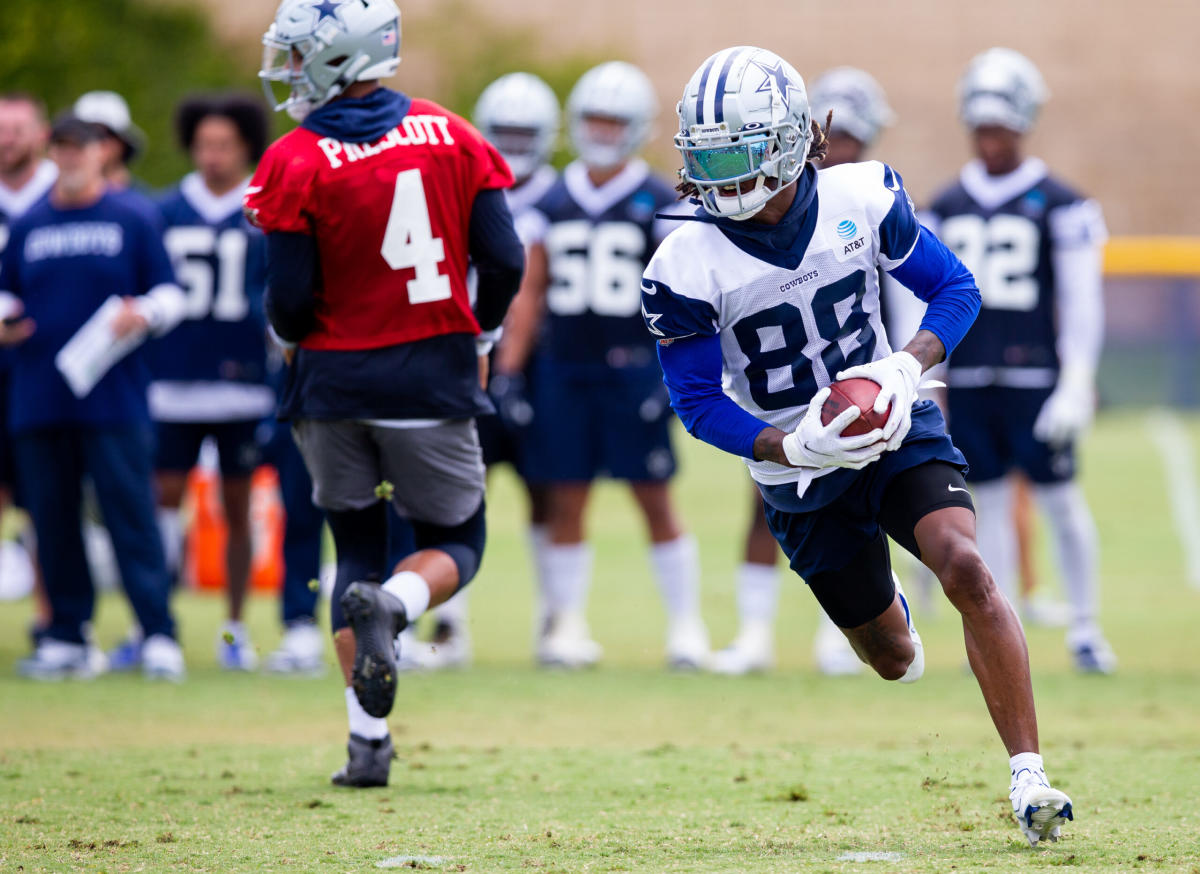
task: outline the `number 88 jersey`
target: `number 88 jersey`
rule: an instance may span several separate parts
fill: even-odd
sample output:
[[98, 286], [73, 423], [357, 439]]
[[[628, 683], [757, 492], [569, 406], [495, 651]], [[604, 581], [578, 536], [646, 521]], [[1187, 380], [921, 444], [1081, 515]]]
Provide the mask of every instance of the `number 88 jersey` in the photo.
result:
[[977, 279], [983, 301], [979, 317], [952, 355], [950, 379], [953, 386], [965, 388], [994, 384], [1020, 388], [1046, 388], [1055, 385], [1059, 365], [1057, 342], [1057, 290], [1072, 277], [1056, 275], [1055, 254], [1076, 248], [1100, 246], [1107, 234], [1099, 207], [1049, 175], [1042, 161], [1029, 157], [1011, 174], [989, 178], [978, 161], [966, 165], [957, 181], [937, 196], [923, 218]]
[[655, 214], [677, 202], [676, 194], [668, 184], [651, 175], [645, 163], [636, 159], [600, 188], [593, 186], [581, 161], [570, 164], [552, 188], [534, 206], [530, 221], [535, 241], [542, 243], [547, 257], [546, 326], [545, 350], [557, 362], [585, 364], [649, 365], [654, 362], [653, 339], [647, 334], [640, 312], [642, 273], [657, 248], [663, 230], [670, 231], [674, 226], [655, 219]]

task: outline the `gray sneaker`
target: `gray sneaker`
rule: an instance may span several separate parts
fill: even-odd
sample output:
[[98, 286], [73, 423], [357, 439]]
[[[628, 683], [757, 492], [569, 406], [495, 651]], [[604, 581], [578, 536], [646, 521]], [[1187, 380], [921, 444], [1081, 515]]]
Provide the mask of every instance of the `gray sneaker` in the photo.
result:
[[370, 740], [351, 733], [347, 744], [348, 760], [344, 766], [332, 775], [331, 780], [334, 785], [361, 788], [387, 786], [391, 761], [394, 757], [394, 748], [390, 735], [378, 740]]

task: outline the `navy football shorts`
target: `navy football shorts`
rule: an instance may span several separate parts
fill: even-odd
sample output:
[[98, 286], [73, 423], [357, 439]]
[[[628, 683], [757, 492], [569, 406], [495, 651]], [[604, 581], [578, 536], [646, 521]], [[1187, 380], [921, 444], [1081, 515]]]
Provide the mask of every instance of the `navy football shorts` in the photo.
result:
[[970, 466], [968, 482], [985, 482], [996, 479], [1015, 469], [1024, 472], [1032, 482], [1039, 484], [1059, 483], [1072, 479], [1076, 471], [1074, 446], [1053, 447], [1036, 439], [1033, 434], [1034, 422], [1052, 390], [994, 387], [952, 389], [948, 391], [950, 424], [955, 443], [965, 456]]
[[231, 479], [249, 477], [261, 462], [262, 451], [258, 438], [259, 419], [226, 422], [194, 423], [156, 422], [156, 470], [183, 473], [191, 470], [197, 462], [201, 445], [206, 437], [212, 437], [217, 444], [221, 476]]
[[657, 362], [646, 366], [614, 368], [603, 365], [567, 365], [546, 360], [538, 369], [534, 394], [535, 417], [525, 449], [524, 476], [531, 482], [587, 482], [603, 475], [632, 482], [665, 481], [675, 473], [676, 464], [671, 445], [669, 430], [673, 414]]
[[[909, 549], [916, 549], [911, 530], [923, 515], [946, 506], [971, 506], [969, 496], [960, 481], [966, 465], [945, 431], [942, 415], [934, 403], [925, 400], [914, 407], [913, 424], [902, 446], [894, 452], [885, 452], [880, 459], [860, 471], [838, 471], [826, 476], [842, 478], [844, 487], [820, 507], [798, 509], [794, 484], [758, 486], [763, 493], [767, 523], [795, 572], [807, 581], [821, 573], [839, 570], [878, 536], [885, 518], [894, 523], [888, 533]], [[890, 486], [907, 471], [938, 461], [950, 479], [938, 483], [936, 494], [923, 487], [906, 489], [907, 498], [922, 505], [902, 512], [898, 509], [884, 510]]]

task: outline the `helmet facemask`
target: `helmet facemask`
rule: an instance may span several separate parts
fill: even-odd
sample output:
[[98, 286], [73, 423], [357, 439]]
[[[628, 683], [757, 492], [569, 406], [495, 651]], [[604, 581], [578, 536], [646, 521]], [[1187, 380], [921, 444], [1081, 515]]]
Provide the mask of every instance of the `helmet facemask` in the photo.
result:
[[[755, 123], [745, 125], [742, 131], [730, 132], [724, 123], [716, 125], [695, 125], [673, 138], [683, 158], [682, 178], [694, 186], [702, 206], [711, 215], [744, 221], [761, 211], [771, 199], [797, 178], [803, 169], [812, 137], [811, 130], [802, 131], [789, 121], [768, 127]], [[745, 190], [746, 182], [755, 182], [749, 190]]]

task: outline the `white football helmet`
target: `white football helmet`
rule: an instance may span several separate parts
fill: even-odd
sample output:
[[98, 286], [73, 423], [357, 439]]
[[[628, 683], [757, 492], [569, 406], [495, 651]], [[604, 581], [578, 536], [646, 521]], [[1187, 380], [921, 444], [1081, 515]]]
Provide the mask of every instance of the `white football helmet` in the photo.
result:
[[553, 91], [542, 79], [530, 73], [516, 72], [501, 77], [490, 84], [479, 97], [473, 115], [475, 125], [505, 158], [518, 182], [525, 180], [548, 161], [558, 135], [560, 120], [559, 103]]
[[[602, 64], [586, 72], [573, 88], [567, 102], [569, 134], [573, 148], [587, 166], [599, 169], [609, 169], [619, 166], [636, 153], [649, 137], [652, 124], [658, 110], [658, 102], [652, 83], [640, 69], [621, 60]], [[624, 132], [616, 142], [595, 136], [585, 121], [589, 116], [625, 122]]]
[[[269, 103], [276, 110], [286, 110], [295, 120], [302, 120], [308, 113], [339, 95], [353, 82], [385, 78], [394, 74], [400, 60], [400, 13], [394, 0], [282, 0], [273, 22], [263, 36], [264, 57], [259, 76]], [[281, 82], [289, 89], [286, 99], [278, 100], [272, 85]]]
[[973, 58], [959, 83], [959, 103], [961, 120], [971, 129], [985, 125], [997, 125], [1023, 134], [1031, 129], [1041, 106], [1049, 96], [1044, 80], [1037, 68], [1028, 58], [1015, 50], [1004, 48], [992, 48]]
[[[707, 213], [744, 221], [760, 211], [768, 201], [801, 175], [812, 140], [810, 106], [804, 83], [797, 70], [777, 55], [762, 48], [739, 46], [717, 52], [700, 65], [687, 84], [677, 110], [681, 128], [673, 140], [683, 157], [682, 179], [693, 184]], [[751, 190], [742, 190], [749, 181], [755, 182]]]
[[810, 99], [813, 117], [822, 125], [829, 112], [834, 112], [830, 130], [843, 132], [868, 147], [878, 138], [882, 128], [894, 123], [894, 115], [888, 104], [883, 90], [875, 79], [863, 70], [851, 67], [839, 67], [827, 71], [814, 81], [810, 90]]

